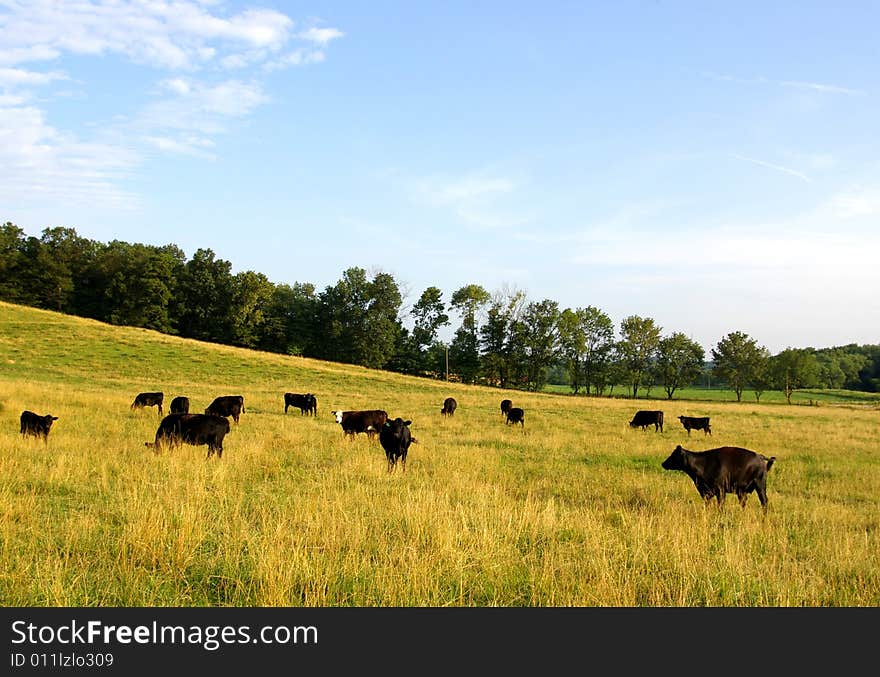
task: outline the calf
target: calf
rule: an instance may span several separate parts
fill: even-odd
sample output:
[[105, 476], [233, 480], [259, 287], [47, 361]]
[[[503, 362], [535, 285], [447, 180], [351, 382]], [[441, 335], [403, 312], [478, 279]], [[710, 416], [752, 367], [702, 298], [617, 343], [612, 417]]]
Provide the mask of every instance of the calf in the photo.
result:
[[511, 407], [507, 412], [506, 424], [516, 423], [520, 423], [524, 429], [524, 409], [516, 407]]
[[170, 404], [170, 413], [189, 413], [190, 402], [188, 397], [178, 396], [173, 399]]
[[59, 417], [48, 414], [43, 417], [29, 410], [24, 410], [20, 416], [20, 432], [24, 437], [29, 436], [42, 437], [47, 445], [47, 438], [53, 423]]
[[441, 414], [445, 416], [452, 416], [457, 408], [457, 403], [455, 399], [451, 397], [449, 397], [444, 400], [443, 408], [441, 410]]
[[501, 412], [504, 417], [512, 407], [512, 401], [509, 399], [505, 399], [501, 401], [500, 406]]
[[747, 449], [727, 446], [700, 452], [689, 451], [678, 445], [661, 466], [666, 470], [680, 470], [690, 477], [700, 495], [708, 505], [712, 498], [716, 498], [719, 508], [723, 507], [726, 493], [736, 493], [741, 506], [745, 507], [749, 492], [755, 491], [765, 512], [767, 508], [766, 477], [776, 458], [768, 457]]
[[317, 415], [317, 404], [316, 397], [310, 393], [304, 394], [284, 393], [284, 413], [286, 414], [290, 406], [298, 407], [301, 411], [301, 415], [308, 414]]
[[243, 398], [240, 394], [232, 396], [218, 396], [205, 410], [205, 414], [211, 414], [219, 416], [231, 416], [236, 424], [238, 424], [240, 414], [245, 412]]
[[663, 429], [663, 411], [653, 411], [639, 410], [628, 424], [632, 428], [639, 427], [643, 430], [646, 430], [648, 426], [653, 424], [655, 427], [655, 432], [659, 430], [661, 433]]
[[216, 452], [218, 458], [222, 457], [223, 449], [222, 445], [224, 437], [230, 430], [230, 425], [227, 418], [211, 414], [190, 414], [170, 414], [162, 420], [157, 430], [154, 442], [146, 442], [145, 446], [154, 448], [157, 454], [164, 446], [175, 446], [184, 443], [196, 446], [208, 445], [207, 459]]
[[710, 421], [710, 417], [697, 417], [679, 416], [678, 418], [687, 431], [689, 436], [692, 429], [703, 430], [705, 434], [711, 434]]
[[380, 443], [385, 451], [388, 463], [388, 472], [391, 473], [396, 467], [396, 461], [400, 459], [402, 472], [405, 472], [406, 459], [409, 447], [414, 440], [411, 435], [410, 429], [411, 421], [398, 418], [386, 421], [381, 427], [379, 435]]
[[331, 411], [342, 428], [345, 434], [353, 439], [357, 433], [366, 433], [371, 440], [388, 420], [387, 412], [383, 410], [361, 410], [359, 411]]
[[162, 392], [144, 392], [137, 395], [131, 406], [131, 409], [139, 409], [148, 406], [158, 406], [158, 414], [163, 415], [163, 400], [164, 396]]

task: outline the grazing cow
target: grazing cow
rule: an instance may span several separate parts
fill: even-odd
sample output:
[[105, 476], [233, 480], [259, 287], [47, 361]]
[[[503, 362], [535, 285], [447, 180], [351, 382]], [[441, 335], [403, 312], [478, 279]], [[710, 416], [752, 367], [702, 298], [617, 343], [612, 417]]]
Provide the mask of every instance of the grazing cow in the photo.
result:
[[221, 416], [231, 416], [236, 424], [238, 424], [240, 414], [245, 412], [243, 395], [234, 395], [232, 396], [218, 396], [205, 410], [205, 414], [211, 414]]
[[516, 423], [520, 423], [524, 429], [524, 409], [516, 407], [511, 407], [507, 412], [506, 424]]
[[162, 392], [144, 392], [137, 395], [131, 406], [131, 409], [139, 409], [148, 406], [158, 406], [158, 414], [163, 415], [163, 402], [164, 396]]
[[353, 439], [357, 433], [366, 433], [371, 440], [388, 420], [388, 415], [386, 411], [382, 410], [361, 410], [359, 411], [334, 411], [330, 412], [335, 416], [337, 422], [341, 425], [345, 435], [349, 436]]
[[741, 506], [745, 507], [748, 496], [753, 490], [757, 493], [763, 509], [767, 511], [766, 477], [776, 458], [767, 456], [743, 448], [726, 446], [701, 452], [690, 451], [678, 445], [667, 459], [661, 465], [665, 470], [679, 470], [687, 474], [692, 480], [697, 490], [707, 505], [713, 497], [717, 499], [719, 509], [723, 507], [726, 493], [736, 493]]
[[503, 416], [506, 416], [508, 412], [512, 406], [512, 401], [509, 399], [505, 399], [501, 401], [500, 406], [501, 412]]
[[284, 393], [284, 405], [285, 403], [284, 413], [286, 414], [290, 406], [298, 407], [301, 411], [301, 415], [308, 414], [317, 416], [317, 403], [316, 398], [312, 393], [302, 394], [288, 393]]
[[445, 416], [453, 416], [455, 411], [457, 407], [457, 402], [453, 397], [449, 397], [444, 400], [443, 408], [441, 410], [441, 414]]
[[173, 399], [170, 404], [170, 413], [180, 413], [184, 414], [189, 413], [190, 402], [188, 397], [182, 396], [178, 396]]
[[381, 427], [379, 435], [380, 443], [385, 451], [388, 463], [388, 472], [391, 473], [396, 467], [396, 461], [400, 459], [402, 472], [405, 472], [406, 459], [410, 444], [415, 441], [411, 435], [410, 429], [411, 421], [399, 417], [386, 421]]
[[20, 433], [24, 436], [29, 436], [42, 437], [46, 445], [48, 440], [48, 435], [53, 423], [58, 417], [49, 414], [42, 416], [28, 410], [21, 412], [20, 421]]
[[163, 418], [157, 430], [154, 442], [145, 442], [146, 446], [154, 448], [157, 454], [165, 446], [175, 446], [184, 443], [196, 446], [208, 445], [207, 459], [216, 452], [218, 459], [222, 457], [223, 449], [222, 445], [224, 437], [230, 430], [230, 425], [227, 418], [211, 414], [187, 414], [170, 414]]
[[710, 421], [710, 417], [697, 417], [679, 416], [678, 418], [687, 431], [689, 436], [692, 429], [703, 430], [705, 434], [711, 434]]
[[644, 431], [648, 426], [653, 424], [655, 427], [655, 431], [663, 431], [663, 411], [653, 411], [639, 410], [628, 424], [632, 428], [639, 427]]

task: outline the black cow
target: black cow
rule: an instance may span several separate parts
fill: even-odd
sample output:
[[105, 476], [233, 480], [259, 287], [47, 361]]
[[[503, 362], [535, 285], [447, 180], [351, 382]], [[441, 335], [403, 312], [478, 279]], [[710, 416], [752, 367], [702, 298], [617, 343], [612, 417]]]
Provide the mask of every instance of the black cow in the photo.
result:
[[182, 396], [178, 396], [173, 399], [170, 404], [170, 413], [189, 413], [190, 402], [188, 397]]
[[158, 414], [163, 415], [163, 402], [164, 396], [162, 392], [144, 392], [137, 395], [131, 406], [131, 409], [139, 409], [148, 406], [158, 406]]
[[505, 399], [501, 401], [500, 407], [502, 415], [505, 416], [512, 407], [512, 401], [509, 399]]
[[449, 397], [444, 400], [443, 408], [441, 410], [441, 414], [445, 416], [453, 416], [455, 411], [457, 407], [457, 402], [453, 397]]
[[524, 409], [516, 407], [511, 407], [507, 412], [506, 424], [516, 423], [520, 423], [524, 429]]
[[218, 396], [205, 410], [205, 414], [211, 414], [221, 416], [231, 416], [237, 425], [238, 423], [240, 414], [245, 412], [243, 395], [235, 395], [233, 396]]
[[222, 457], [223, 449], [222, 445], [225, 435], [230, 432], [230, 425], [227, 418], [211, 414], [187, 414], [170, 414], [163, 418], [157, 430], [154, 442], [145, 442], [146, 446], [154, 448], [157, 454], [165, 446], [175, 446], [184, 443], [196, 446], [208, 445], [207, 459], [216, 451], [218, 458]]
[[690, 451], [678, 445], [667, 459], [661, 465], [665, 470], [679, 470], [687, 474], [692, 480], [700, 495], [707, 504], [715, 497], [720, 510], [723, 506], [726, 493], [736, 493], [741, 506], [745, 507], [748, 496], [753, 490], [757, 493], [763, 509], [767, 511], [766, 477], [776, 458], [768, 457], [750, 450], [738, 447], [722, 447], [701, 452]]
[[21, 412], [20, 421], [20, 433], [24, 436], [29, 436], [42, 437], [46, 444], [48, 435], [53, 423], [58, 417], [49, 414], [42, 416], [28, 410]]
[[388, 473], [392, 472], [396, 467], [396, 461], [400, 459], [402, 472], [405, 472], [405, 468], [408, 449], [413, 441], [410, 430], [411, 421], [399, 417], [387, 421], [381, 426], [379, 435], [380, 443], [385, 451], [388, 462]]
[[342, 428], [345, 434], [354, 438], [357, 433], [366, 433], [371, 440], [388, 420], [388, 415], [386, 411], [382, 410], [360, 410], [358, 411], [331, 411]]
[[317, 416], [317, 401], [315, 396], [311, 393], [303, 394], [288, 393], [284, 393], [284, 413], [286, 414], [290, 406], [298, 407], [301, 411], [301, 415], [308, 414]]
[[710, 417], [697, 417], [679, 416], [678, 418], [687, 431], [689, 436], [692, 429], [703, 430], [705, 434], [711, 434], [710, 421]]
[[658, 429], [661, 433], [663, 430], [663, 411], [655, 411], [639, 410], [628, 424], [632, 428], [639, 427], [645, 431], [649, 425], [655, 425], [655, 433]]

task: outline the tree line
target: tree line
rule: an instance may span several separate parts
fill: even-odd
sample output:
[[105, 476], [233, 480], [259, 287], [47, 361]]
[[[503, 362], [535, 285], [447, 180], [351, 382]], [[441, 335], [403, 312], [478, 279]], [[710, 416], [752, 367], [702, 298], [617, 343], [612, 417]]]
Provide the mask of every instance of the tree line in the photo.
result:
[[[675, 392], [711, 374], [716, 386], [730, 387], [740, 400], [746, 388], [759, 399], [766, 390], [782, 390], [790, 402], [791, 394], [799, 388], [843, 388], [875, 392], [880, 391], [880, 345], [850, 345], [823, 349], [789, 348], [774, 356], [746, 333], [735, 331], [720, 339], [707, 356], [703, 347], [681, 332], [664, 333], [652, 318], [631, 315], [616, 325], [606, 313], [593, 306], [561, 309], [554, 300], [533, 301], [517, 289], [501, 289], [491, 294], [479, 284], [468, 284], [452, 292], [447, 304], [439, 287], [429, 286], [406, 311], [402, 291], [392, 274], [347, 268], [336, 283], [319, 291], [312, 283], [275, 284], [262, 273], [248, 271], [232, 274], [232, 263], [218, 258], [210, 248], [198, 249], [190, 259], [177, 245], [152, 246], [115, 240], [105, 243], [83, 238], [70, 228], [45, 228], [40, 237], [26, 235], [20, 227], [8, 222], [0, 226], [0, 300], [217, 343], [359, 365], [414, 375], [536, 391], [544, 388], [552, 374], [564, 379], [574, 394], [611, 395], [618, 386], [634, 397], [660, 387], [670, 400]], [[451, 326], [450, 311], [460, 315], [460, 324], [448, 344], [437, 337], [442, 327]]]

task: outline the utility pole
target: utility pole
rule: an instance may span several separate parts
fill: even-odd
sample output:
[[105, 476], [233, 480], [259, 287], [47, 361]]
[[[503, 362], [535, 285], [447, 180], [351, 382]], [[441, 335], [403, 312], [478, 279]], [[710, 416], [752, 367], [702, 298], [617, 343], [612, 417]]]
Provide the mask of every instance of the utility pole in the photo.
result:
[[446, 360], [446, 380], [448, 383], [449, 377], [449, 367], [448, 344], [445, 348]]

